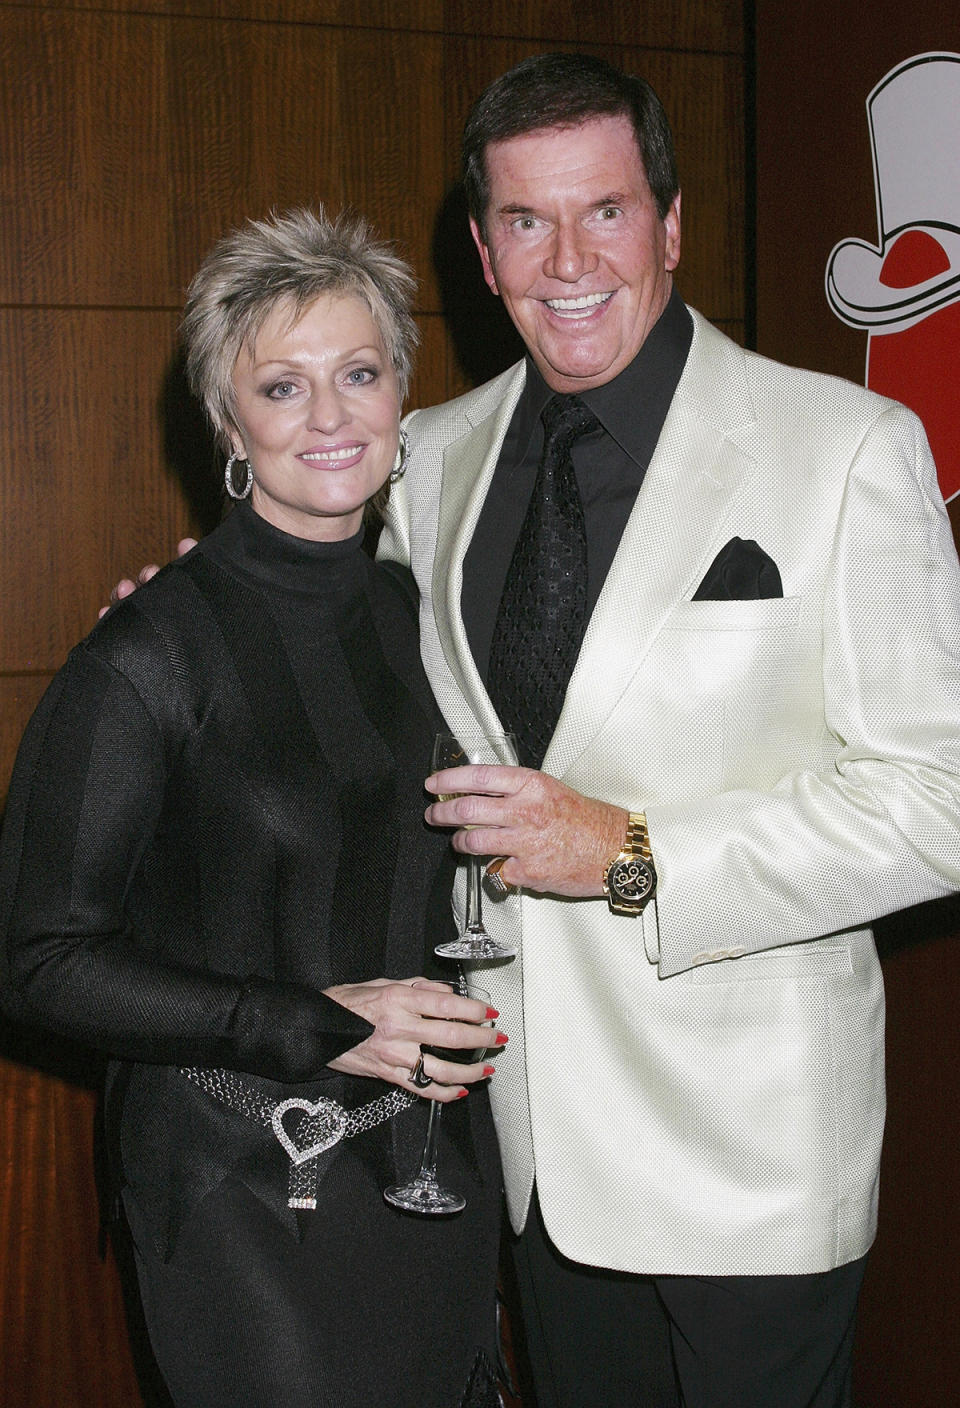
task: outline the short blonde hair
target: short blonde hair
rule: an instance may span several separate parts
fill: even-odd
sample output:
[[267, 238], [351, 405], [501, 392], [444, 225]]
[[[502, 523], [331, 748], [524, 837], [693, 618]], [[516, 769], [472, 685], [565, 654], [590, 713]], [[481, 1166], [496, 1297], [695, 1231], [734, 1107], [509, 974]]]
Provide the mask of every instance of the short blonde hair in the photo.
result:
[[359, 297], [369, 308], [397, 377], [402, 399], [408, 389], [419, 334], [410, 310], [417, 283], [410, 268], [387, 243], [378, 240], [365, 218], [345, 211], [330, 219], [320, 204], [315, 209], [297, 208], [259, 220], [251, 220], [219, 241], [203, 261], [189, 288], [181, 328], [188, 383], [202, 402], [220, 441], [229, 452], [229, 428], [234, 422], [233, 368], [244, 345], [252, 345], [262, 325], [279, 304], [290, 305], [293, 322], [318, 297], [329, 294]]

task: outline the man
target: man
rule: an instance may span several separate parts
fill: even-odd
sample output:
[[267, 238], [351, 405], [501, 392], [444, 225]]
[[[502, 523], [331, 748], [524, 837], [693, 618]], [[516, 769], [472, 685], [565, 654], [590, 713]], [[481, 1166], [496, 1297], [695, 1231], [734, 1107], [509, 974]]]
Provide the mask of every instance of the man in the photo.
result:
[[[513, 1040], [492, 1084], [539, 1408], [679, 1403], [700, 1408], [832, 1408], [848, 1400], [853, 1317], [866, 1253], [875, 1232], [883, 1108], [883, 990], [869, 923], [883, 913], [960, 887], [960, 573], [923, 431], [907, 410], [846, 383], [782, 367], [742, 351], [681, 302], [671, 282], [680, 257], [680, 201], [668, 124], [652, 90], [591, 57], [549, 54], [525, 61], [486, 90], [466, 124], [465, 167], [473, 233], [489, 287], [502, 298], [527, 347], [527, 359], [475, 393], [408, 418], [411, 468], [393, 498], [380, 552], [411, 563], [420, 588], [424, 662], [451, 728], [516, 729], [526, 767], [474, 769], [430, 780], [431, 792], [464, 794], [428, 807], [431, 824], [454, 827], [458, 850], [496, 856], [494, 882], [507, 896], [488, 908], [488, 927], [519, 946], [519, 958], [484, 972]], [[576, 426], [555, 440], [557, 418]]]

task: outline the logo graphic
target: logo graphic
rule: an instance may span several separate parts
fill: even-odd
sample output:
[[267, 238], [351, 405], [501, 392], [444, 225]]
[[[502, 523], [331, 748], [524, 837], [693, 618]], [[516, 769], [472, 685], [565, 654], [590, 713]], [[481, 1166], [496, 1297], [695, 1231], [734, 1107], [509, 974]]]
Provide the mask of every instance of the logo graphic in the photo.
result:
[[832, 309], [845, 324], [868, 332], [866, 385], [906, 404], [922, 418], [938, 468], [940, 486], [946, 501], [960, 493], [960, 53], [928, 53], [912, 57], [889, 72], [871, 92], [866, 102], [872, 144], [879, 245], [851, 238], [838, 243], [828, 257], [825, 293]]

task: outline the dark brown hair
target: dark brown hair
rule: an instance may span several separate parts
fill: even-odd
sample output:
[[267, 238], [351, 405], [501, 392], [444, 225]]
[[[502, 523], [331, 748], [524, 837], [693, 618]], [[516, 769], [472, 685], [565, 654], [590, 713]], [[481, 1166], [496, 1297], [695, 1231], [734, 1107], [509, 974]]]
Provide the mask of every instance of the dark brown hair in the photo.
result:
[[483, 236], [489, 200], [489, 178], [485, 157], [488, 145], [549, 128], [578, 126], [598, 116], [625, 116], [631, 120], [647, 179], [662, 220], [679, 189], [672, 133], [662, 102], [644, 79], [622, 73], [603, 59], [584, 54], [549, 53], [527, 58], [492, 83], [479, 97], [468, 116], [463, 136], [463, 178], [469, 210]]

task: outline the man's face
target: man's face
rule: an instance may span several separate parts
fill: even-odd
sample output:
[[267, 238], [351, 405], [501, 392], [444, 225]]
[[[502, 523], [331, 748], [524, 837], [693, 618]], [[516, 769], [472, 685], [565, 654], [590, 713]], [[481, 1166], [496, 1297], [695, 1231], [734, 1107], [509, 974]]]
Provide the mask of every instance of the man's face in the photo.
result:
[[549, 128], [488, 146], [486, 154], [490, 191], [485, 241], [473, 220], [471, 226], [489, 287], [500, 296], [548, 386], [559, 392], [580, 392], [610, 381], [631, 362], [667, 304], [680, 252], [680, 198], [678, 194], [663, 219], [659, 218], [630, 121], [624, 116], [601, 116], [572, 128]]

